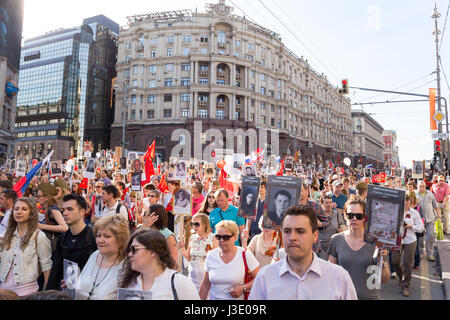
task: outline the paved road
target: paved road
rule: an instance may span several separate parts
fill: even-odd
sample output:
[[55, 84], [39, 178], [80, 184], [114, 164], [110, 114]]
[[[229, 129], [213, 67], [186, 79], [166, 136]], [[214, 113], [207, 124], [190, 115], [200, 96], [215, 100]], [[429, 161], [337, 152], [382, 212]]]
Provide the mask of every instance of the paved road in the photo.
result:
[[410, 291], [410, 297], [404, 297], [401, 292], [398, 282], [398, 277], [392, 279], [386, 284], [382, 284], [381, 293], [381, 298], [384, 300], [445, 300], [443, 284], [441, 277], [440, 267], [437, 260], [433, 262], [428, 261], [425, 254], [421, 260], [421, 263], [418, 271], [413, 271], [412, 275], [412, 279], [409, 291]]

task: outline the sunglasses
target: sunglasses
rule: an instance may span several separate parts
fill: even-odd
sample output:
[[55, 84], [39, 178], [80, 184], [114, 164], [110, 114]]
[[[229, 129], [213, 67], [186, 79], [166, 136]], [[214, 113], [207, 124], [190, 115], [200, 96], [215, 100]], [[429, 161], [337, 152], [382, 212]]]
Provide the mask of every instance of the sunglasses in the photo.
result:
[[200, 227], [200, 223], [198, 222], [192, 223], [191, 221], [191, 226]]
[[363, 220], [365, 216], [364, 214], [358, 213], [347, 213], [347, 216], [349, 220], [352, 220], [355, 216], [357, 220]]
[[130, 253], [131, 251], [132, 255], [135, 255], [138, 250], [142, 249], [146, 249], [146, 247], [136, 247], [133, 245], [130, 246]]
[[215, 196], [208, 196], [208, 199], [215, 199]]
[[220, 241], [221, 240], [228, 241], [234, 236], [232, 235], [215, 235], [215, 238]]

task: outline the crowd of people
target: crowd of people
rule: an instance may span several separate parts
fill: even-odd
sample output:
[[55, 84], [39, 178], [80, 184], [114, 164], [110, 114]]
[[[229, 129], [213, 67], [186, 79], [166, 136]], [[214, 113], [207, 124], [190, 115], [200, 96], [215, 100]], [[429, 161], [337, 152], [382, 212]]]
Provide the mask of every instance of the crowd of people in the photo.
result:
[[[262, 176], [258, 199], [244, 199], [243, 203], [256, 203], [256, 219], [248, 220], [239, 215], [241, 183], [237, 183], [234, 193], [224, 188], [219, 178], [206, 173], [206, 167], [197, 167], [182, 184], [192, 189], [192, 215], [179, 215], [174, 213], [175, 199], [181, 187], [180, 181], [169, 178], [176, 167], [168, 165], [138, 191], [131, 191], [133, 171], [123, 176], [120, 170], [97, 169], [95, 179], [84, 180], [83, 170], [73, 173], [63, 171], [61, 176], [53, 177], [44, 167], [34, 176], [23, 195], [18, 196], [13, 186], [21, 179], [12, 172], [0, 171], [0, 300], [37, 299], [116, 300], [128, 292], [147, 292], [146, 299], [161, 300], [232, 300], [313, 299], [318, 300], [351, 299], [381, 299], [380, 288], [367, 285], [371, 274], [367, 272], [369, 267], [381, 263], [381, 284], [397, 278], [400, 292], [406, 297], [410, 296], [411, 285], [412, 273], [420, 268], [421, 259], [435, 260], [435, 220], [442, 220], [444, 235], [448, 230], [450, 188], [442, 175], [436, 174], [426, 180], [409, 179], [407, 174], [401, 177], [387, 176], [382, 187], [406, 190], [403, 240], [399, 252], [380, 247], [365, 237], [367, 187], [373, 181], [356, 170], [341, 171], [323, 170], [298, 172], [290, 171], [282, 174], [303, 178], [299, 203], [289, 207], [280, 206], [282, 212], [273, 217], [280, 228], [275, 228], [262, 222], [265, 206], [267, 177]], [[66, 283], [66, 260], [76, 264], [80, 271], [74, 283]], [[274, 198], [281, 202], [292, 195], [281, 191]], [[69, 294], [74, 287], [76, 294]]]

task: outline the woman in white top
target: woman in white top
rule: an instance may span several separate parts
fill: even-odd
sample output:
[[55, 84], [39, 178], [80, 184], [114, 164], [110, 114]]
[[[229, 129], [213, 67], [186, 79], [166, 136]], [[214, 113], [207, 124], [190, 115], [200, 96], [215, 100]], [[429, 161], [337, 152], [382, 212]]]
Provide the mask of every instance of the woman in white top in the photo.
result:
[[46, 286], [50, 273], [52, 264], [51, 257], [51, 246], [50, 241], [44, 233], [38, 227], [38, 213], [36, 207], [36, 202], [30, 198], [22, 198], [15, 203], [12, 216], [9, 220], [5, 234], [0, 244], [1, 259], [0, 270], [0, 289], [7, 289], [13, 291], [20, 296], [24, 296], [38, 291], [39, 288], [37, 282], [39, 275], [39, 267], [42, 271], [44, 276], [44, 287]]
[[277, 242], [276, 231], [271, 229], [264, 228], [263, 223], [263, 217], [261, 217], [258, 223], [258, 227], [263, 232], [253, 237], [248, 246], [246, 246], [249, 235], [248, 229], [245, 229], [242, 234], [242, 240], [244, 250], [246, 248], [252, 252], [260, 264], [259, 267], [262, 268], [267, 265], [271, 264], [275, 251], [276, 253]]
[[[392, 251], [392, 260], [391, 262], [399, 278], [399, 285], [404, 296], [409, 297], [410, 295], [409, 288], [411, 280], [411, 274], [415, 251], [417, 243], [416, 233], [420, 233], [424, 231], [424, 226], [419, 213], [411, 207], [412, 196], [407, 193], [405, 200], [405, 206], [402, 247], [400, 251]], [[403, 253], [403, 265], [400, 267], [401, 256]]]
[[[245, 268], [243, 256], [243, 249], [235, 245], [239, 234], [238, 226], [234, 221], [224, 220], [216, 224], [216, 238], [219, 242], [219, 247], [207, 253], [205, 274], [200, 289], [200, 297], [205, 301], [210, 292], [210, 300], [244, 300], [244, 292], [250, 292], [254, 280], [248, 283], [244, 284], [245, 272]], [[259, 264], [253, 253], [248, 250], [245, 253], [246, 261], [250, 272], [254, 279], [259, 272]]]
[[95, 223], [93, 231], [96, 238], [96, 242], [98, 250], [92, 254], [83, 269], [80, 275], [77, 283], [76, 300], [102, 300], [112, 298], [106, 296], [116, 292], [118, 280], [125, 256], [125, 250], [130, 233], [127, 219], [118, 214], [109, 216], [103, 217]]
[[185, 248], [184, 243], [181, 244], [184, 256], [189, 263], [189, 278], [193, 281], [199, 291], [205, 272], [205, 262], [208, 251], [212, 250], [218, 247], [218, 243], [210, 229], [209, 217], [203, 213], [198, 213], [193, 218], [191, 224], [195, 233], [190, 237], [187, 251]]
[[152, 296], [152, 300], [199, 300], [199, 294], [193, 282], [188, 278], [174, 270], [175, 262], [171, 255], [165, 238], [158, 230], [147, 229], [135, 231], [130, 238], [126, 251], [128, 255], [124, 262], [124, 271], [119, 282], [119, 288], [129, 289], [143, 291], [150, 291]]

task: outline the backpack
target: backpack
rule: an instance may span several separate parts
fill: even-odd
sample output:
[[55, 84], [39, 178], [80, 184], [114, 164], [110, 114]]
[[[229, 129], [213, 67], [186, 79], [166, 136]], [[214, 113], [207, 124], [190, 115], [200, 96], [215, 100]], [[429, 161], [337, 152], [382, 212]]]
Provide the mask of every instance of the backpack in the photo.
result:
[[136, 223], [134, 218], [132, 214], [131, 215], [131, 210], [129, 210], [126, 206], [125, 207], [121, 201], [118, 201], [118, 204], [116, 210], [116, 214], [119, 214], [122, 206], [126, 209], [128, 217], [129, 227], [131, 233], [135, 231], [136, 229]]

